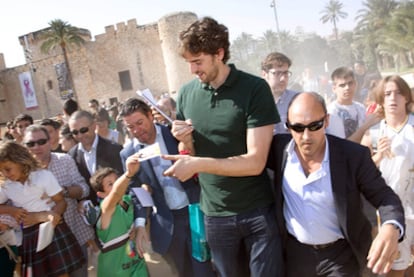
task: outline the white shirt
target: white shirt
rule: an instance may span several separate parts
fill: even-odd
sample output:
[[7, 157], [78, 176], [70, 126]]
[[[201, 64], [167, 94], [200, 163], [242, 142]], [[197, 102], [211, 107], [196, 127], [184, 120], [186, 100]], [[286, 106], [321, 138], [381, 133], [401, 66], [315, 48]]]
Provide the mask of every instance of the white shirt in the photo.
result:
[[48, 170], [41, 169], [31, 172], [28, 178], [24, 184], [7, 179], [1, 187], [0, 185], [0, 204], [5, 203], [8, 199], [12, 200], [14, 206], [23, 208], [30, 212], [50, 211], [51, 207], [47, 203], [51, 198], [41, 199], [44, 194], [51, 197], [59, 193], [62, 189], [54, 175]]
[[342, 119], [342, 122], [345, 133], [345, 139], [351, 135], [364, 123], [365, 119], [365, 109], [363, 105], [359, 102], [353, 101], [351, 105], [342, 105], [335, 101], [328, 105], [327, 109], [329, 114], [337, 116]]
[[389, 158], [385, 156], [381, 161], [379, 167], [383, 177], [388, 185], [397, 193], [401, 200], [405, 211], [405, 215], [407, 219], [414, 219], [414, 126], [414, 115], [409, 115], [408, 121], [401, 130], [397, 131], [389, 127], [384, 120], [381, 121], [379, 130], [380, 136], [386, 136], [390, 138], [391, 142], [391, 152], [393, 156]]
[[88, 170], [91, 176], [95, 173], [96, 169], [96, 163], [97, 149], [98, 139], [99, 141], [98, 135], [95, 135], [95, 138], [91, 148], [90, 151], [87, 151], [80, 142], [79, 145], [79, 150], [81, 150], [84, 154], [85, 163], [86, 163]]
[[294, 150], [295, 144], [292, 139], [286, 150], [288, 154], [283, 178], [282, 189], [285, 200], [283, 210], [288, 232], [295, 237], [302, 243], [309, 244], [326, 244], [337, 240], [344, 237], [340, 229], [334, 201], [329, 164], [329, 147], [327, 139], [326, 144], [325, 155], [320, 169], [306, 176], [295, 151]]

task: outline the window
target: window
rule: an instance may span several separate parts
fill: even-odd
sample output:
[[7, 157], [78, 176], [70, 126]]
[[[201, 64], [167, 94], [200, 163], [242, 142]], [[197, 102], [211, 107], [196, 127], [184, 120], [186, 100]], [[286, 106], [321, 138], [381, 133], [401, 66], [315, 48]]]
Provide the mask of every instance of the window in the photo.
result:
[[47, 81], [47, 86], [48, 90], [52, 90], [53, 88], [53, 82], [50, 80]]
[[119, 75], [120, 82], [122, 91], [132, 90], [132, 86], [130, 74], [129, 70], [125, 71], [123, 71], [118, 73]]

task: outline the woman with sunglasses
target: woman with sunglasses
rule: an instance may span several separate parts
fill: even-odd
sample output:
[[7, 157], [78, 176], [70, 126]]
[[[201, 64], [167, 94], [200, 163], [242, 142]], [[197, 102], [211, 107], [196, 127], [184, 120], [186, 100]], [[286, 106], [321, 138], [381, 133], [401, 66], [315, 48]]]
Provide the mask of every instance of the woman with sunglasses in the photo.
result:
[[386, 276], [404, 276], [405, 271], [411, 263], [411, 248], [414, 243], [414, 197], [413, 193], [414, 185], [414, 116], [410, 114], [410, 107], [412, 103], [412, 98], [411, 91], [407, 83], [398, 75], [385, 77], [378, 85], [375, 93], [376, 103], [382, 107], [385, 118], [378, 124], [374, 126], [367, 132], [363, 138], [362, 143], [370, 148], [373, 154], [372, 158], [380, 170], [388, 185], [397, 193], [401, 200], [405, 210], [406, 228], [405, 240], [399, 244], [399, 257], [394, 263], [391, 272]]
[[[14, 142], [0, 143], [0, 172], [6, 178], [0, 189], [0, 205], [11, 200], [14, 206], [1, 205], [0, 213], [7, 213], [13, 216], [20, 224], [23, 234], [23, 240], [18, 252], [21, 256], [21, 276], [67, 276], [85, 262], [79, 244], [64, 221], [62, 221], [62, 215], [66, 208], [66, 203], [63, 197], [62, 189], [53, 174], [49, 171], [42, 169], [37, 161], [24, 146]], [[39, 233], [39, 224], [44, 222], [51, 222], [54, 230], [54, 234], [51, 243], [42, 250], [37, 251], [37, 245]], [[41, 145], [43, 142], [37, 141]]]

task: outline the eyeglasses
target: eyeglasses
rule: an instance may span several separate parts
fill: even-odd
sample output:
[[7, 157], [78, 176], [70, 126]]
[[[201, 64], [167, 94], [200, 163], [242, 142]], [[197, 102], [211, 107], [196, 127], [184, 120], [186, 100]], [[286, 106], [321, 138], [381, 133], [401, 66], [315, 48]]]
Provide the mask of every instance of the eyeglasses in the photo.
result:
[[292, 72], [288, 71], [278, 71], [274, 69], [270, 69], [268, 72], [275, 76], [279, 78], [282, 76], [286, 77], [287, 78], [291, 76], [292, 74]]
[[25, 143], [26, 146], [30, 148], [34, 147], [36, 144], [40, 146], [45, 145], [47, 143], [48, 139], [40, 139], [36, 141], [30, 141]]
[[78, 130], [75, 129], [71, 131], [72, 135], [77, 136], [80, 132], [80, 134], [84, 134], [88, 132], [89, 131], [89, 127], [83, 127]]
[[307, 125], [304, 125], [299, 123], [295, 124], [291, 124], [288, 122], [286, 122], [286, 127], [289, 129], [291, 129], [296, 132], [300, 133], [304, 132], [307, 127], [309, 131], [313, 132], [319, 130], [323, 127], [325, 118], [327, 116], [324, 116], [321, 120], [315, 121]]

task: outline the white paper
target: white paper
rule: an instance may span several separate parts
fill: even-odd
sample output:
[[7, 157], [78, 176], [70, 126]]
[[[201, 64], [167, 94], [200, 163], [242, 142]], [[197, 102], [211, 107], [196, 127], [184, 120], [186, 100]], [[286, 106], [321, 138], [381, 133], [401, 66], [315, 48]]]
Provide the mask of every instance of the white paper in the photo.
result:
[[54, 229], [53, 225], [51, 221], [46, 221], [48, 222], [44, 222], [39, 225], [39, 231], [37, 247], [36, 252], [38, 252], [42, 250], [48, 246], [52, 241], [54, 234]]
[[154, 203], [152, 198], [149, 192], [144, 189], [140, 187], [136, 188], [132, 188], [132, 190], [135, 194], [143, 207], [150, 207], [154, 206]]
[[166, 119], [172, 124], [173, 120], [160, 109], [157, 105], [156, 101], [153, 96], [150, 90], [148, 88], [143, 90], [142, 91], [138, 90], [136, 92], [139, 96], [143, 97], [149, 104], [150, 105], [154, 108]]
[[157, 157], [159, 157], [161, 154], [161, 150], [158, 142], [141, 149], [138, 151], [139, 157], [139, 159], [138, 159], [140, 162]]

